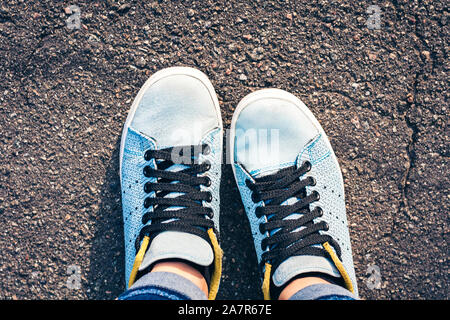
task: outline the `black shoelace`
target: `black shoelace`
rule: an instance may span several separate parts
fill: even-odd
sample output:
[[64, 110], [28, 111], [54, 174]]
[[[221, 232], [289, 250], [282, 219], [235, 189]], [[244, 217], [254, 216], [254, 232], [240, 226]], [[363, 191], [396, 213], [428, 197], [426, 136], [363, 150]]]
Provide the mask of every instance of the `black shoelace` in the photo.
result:
[[[254, 183], [246, 179], [246, 184], [252, 191], [252, 199], [255, 203], [263, 201], [265, 205], [257, 208], [255, 213], [257, 217], [267, 216], [267, 222], [260, 224], [260, 233], [269, 232], [269, 237], [265, 238], [260, 245], [265, 252], [262, 255], [261, 265], [270, 262], [274, 271], [283, 261], [292, 256], [303, 255], [311, 255], [329, 257], [328, 253], [323, 249], [313, 245], [319, 245], [327, 242], [334, 248], [339, 258], [341, 254], [341, 250], [337, 242], [330, 235], [320, 234], [320, 230], [327, 231], [329, 227], [325, 221], [314, 221], [323, 215], [322, 209], [318, 205], [310, 211], [310, 204], [319, 200], [320, 196], [316, 190], [307, 195], [306, 186], [313, 186], [317, 183], [312, 176], [302, 179], [300, 178], [311, 169], [311, 165], [307, 160], [300, 168], [293, 166], [282, 169], [274, 174], [255, 179]], [[281, 204], [292, 197], [301, 199], [292, 204]], [[294, 213], [302, 214], [298, 219], [283, 219]], [[301, 227], [301, 231], [291, 232]], [[265, 251], [268, 247], [271, 250]], [[271, 231], [276, 231], [271, 235]]]
[[[210, 152], [209, 145], [204, 144], [199, 146], [176, 147], [157, 150], [146, 150], [144, 157], [146, 161], [156, 160], [156, 170], [146, 165], [143, 170], [144, 176], [148, 178], [156, 178], [156, 182], [147, 182], [144, 186], [144, 191], [148, 193], [155, 192], [155, 196], [146, 198], [143, 205], [146, 209], [153, 207], [152, 211], [145, 213], [142, 218], [142, 222], [145, 226], [140, 231], [135, 243], [136, 252], [138, 251], [142, 240], [145, 236], [154, 236], [163, 231], [180, 231], [197, 235], [210, 242], [207, 230], [214, 227], [212, 209], [202, 205], [202, 201], [211, 202], [213, 197], [210, 192], [200, 190], [200, 185], [210, 186], [211, 180], [206, 176], [199, 176], [210, 169], [210, 163], [206, 162], [200, 164], [195, 161], [201, 153], [206, 155]], [[190, 163], [182, 163], [186, 168], [175, 172], [167, 170], [174, 164], [172, 157], [174, 152], [186, 159], [184, 155], [180, 155], [179, 151], [183, 152], [189, 150]], [[165, 197], [171, 193], [181, 193], [174, 197]], [[147, 224], [151, 219], [151, 224]]]

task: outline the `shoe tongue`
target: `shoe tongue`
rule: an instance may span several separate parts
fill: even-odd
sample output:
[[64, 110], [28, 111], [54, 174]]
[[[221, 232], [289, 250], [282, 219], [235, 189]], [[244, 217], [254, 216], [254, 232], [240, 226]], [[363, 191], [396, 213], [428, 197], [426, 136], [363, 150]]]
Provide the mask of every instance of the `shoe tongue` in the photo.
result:
[[146, 253], [139, 269], [139, 270], [143, 270], [152, 264], [160, 260], [169, 259], [180, 259], [189, 261], [202, 266], [208, 266], [213, 263], [214, 256], [213, 251], [209, 243], [201, 237], [189, 233], [174, 231], [166, 231], [157, 235], [151, 242], [150, 246]]
[[278, 287], [282, 286], [286, 283], [291, 279], [301, 274], [314, 272], [315, 273], [322, 273], [338, 278], [340, 277], [340, 273], [331, 261], [325, 257], [308, 255], [303, 255], [301, 256], [293, 256], [287, 259], [279, 265], [273, 274], [272, 280], [274, 284]]

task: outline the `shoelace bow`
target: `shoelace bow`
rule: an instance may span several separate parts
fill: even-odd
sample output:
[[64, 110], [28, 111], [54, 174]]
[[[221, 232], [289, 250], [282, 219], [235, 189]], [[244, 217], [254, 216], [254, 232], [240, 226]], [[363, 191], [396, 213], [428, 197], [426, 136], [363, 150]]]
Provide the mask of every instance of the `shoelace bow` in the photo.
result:
[[[311, 170], [311, 165], [307, 160], [300, 168], [293, 166], [282, 169], [272, 175], [256, 178], [254, 182], [246, 179], [246, 184], [252, 191], [252, 201], [256, 203], [263, 201], [264, 205], [257, 207], [255, 213], [258, 218], [266, 216], [268, 221], [259, 225], [261, 233], [269, 232], [269, 236], [263, 239], [261, 246], [263, 251], [261, 264], [271, 261], [273, 271], [286, 259], [292, 256], [303, 255], [311, 255], [328, 257], [328, 253], [322, 248], [315, 246], [327, 242], [334, 247], [337, 255], [341, 257], [341, 250], [337, 242], [329, 235], [320, 233], [321, 230], [328, 231], [329, 227], [325, 221], [315, 222], [314, 220], [323, 216], [323, 210], [318, 205], [310, 211], [310, 204], [319, 200], [320, 196], [318, 192], [314, 190], [307, 196], [306, 186], [313, 186], [317, 183], [314, 178], [310, 176], [300, 180], [303, 175]], [[292, 204], [281, 204], [291, 198], [301, 199]], [[302, 215], [295, 219], [284, 219], [294, 213], [298, 213]]]
[[[210, 239], [206, 231], [212, 227], [215, 232], [213, 220], [213, 210], [202, 205], [202, 201], [212, 202], [211, 192], [199, 190], [201, 185], [210, 186], [211, 182], [209, 177], [199, 175], [210, 170], [210, 162], [195, 163], [201, 153], [207, 155], [211, 151], [207, 144], [196, 146], [189, 146], [175, 147], [158, 150], [146, 150], [144, 157], [146, 161], [155, 160], [157, 169], [153, 169], [148, 165], [143, 168], [143, 175], [148, 178], [156, 178], [154, 182], [146, 182], [144, 186], [145, 193], [149, 194], [154, 192], [154, 197], [148, 196], [144, 201], [144, 207], [148, 209], [153, 206], [153, 209], [145, 213], [142, 218], [143, 226], [135, 242], [136, 253], [138, 251], [142, 240], [145, 236], [154, 235], [164, 231], [180, 231], [197, 235], [209, 242]], [[185, 168], [176, 172], [168, 170], [174, 163], [172, 158], [175, 151], [179, 157], [180, 152], [190, 151], [190, 163], [181, 163]], [[173, 197], [165, 197], [171, 193], [181, 193]], [[151, 225], [147, 223], [151, 220]]]

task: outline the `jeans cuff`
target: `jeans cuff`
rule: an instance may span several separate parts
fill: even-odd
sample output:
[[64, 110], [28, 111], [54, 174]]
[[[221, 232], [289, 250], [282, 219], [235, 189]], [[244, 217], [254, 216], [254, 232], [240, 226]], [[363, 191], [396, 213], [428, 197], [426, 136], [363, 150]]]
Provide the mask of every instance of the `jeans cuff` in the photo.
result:
[[339, 298], [351, 300], [357, 300], [358, 298], [346, 289], [340, 286], [332, 284], [315, 284], [306, 287], [300, 290], [292, 296], [289, 300], [321, 300], [321, 299], [325, 300], [329, 297]]
[[169, 272], [150, 272], [139, 279], [125, 292], [119, 297], [119, 300], [132, 300], [136, 294], [143, 295], [159, 295], [163, 298], [167, 298], [168, 294], [174, 297], [168, 299], [172, 299], [176, 297], [183, 300], [203, 300], [207, 299], [205, 293], [197, 286], [189, 280], [177, 274]]

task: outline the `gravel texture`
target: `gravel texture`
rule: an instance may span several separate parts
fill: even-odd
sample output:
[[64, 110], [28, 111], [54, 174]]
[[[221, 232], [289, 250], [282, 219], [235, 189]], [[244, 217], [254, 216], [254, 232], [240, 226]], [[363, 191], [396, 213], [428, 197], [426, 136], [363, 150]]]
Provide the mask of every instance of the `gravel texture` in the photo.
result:
[[[239, 100], [251, 91], [267, 87], [277, 87], [291, 92], [301, 98], [313, 111], [329, 136], [342, 168], [346, 189], [347, 209], [357, 274], [361, 296], [366, 299], [448, 299], [449, 177], [448, 83], [449, 13], [444, 1], [406, 0], [376, 1], [381, 10], [381, 24], [379, 30], [366, 28], [367, 8], [374, 3], [363, 1], [117, 1], [36, 1], [0, 0], [0, 7], [0, 201], [0, 299], [115, 299], [125, 287], [123, 241], [118, 158], [121, 129], [132, 101], [140, 87], [151, 74], [165, 67], [180, 65], [195, 67], [208, 74], [218, 93], [225, 127], [229, 128], [232, 114]], [[230, 166], [223, 165], [221, 233], [225, 259], [219, 299], [261, 299], [255, 255], [247, 221]], [[81, 29], [69, 30], [65, 21], [71, 16], [70, 3], [80, 7]], [[374, 288], [371, 284], [373, 264], [379, 267], [382, 281]], [[79, 267], [80, 283], [70, 285], [72, 264]]]

